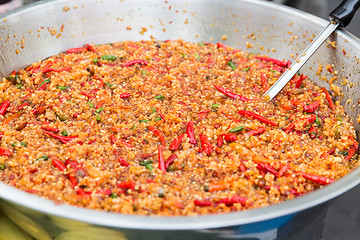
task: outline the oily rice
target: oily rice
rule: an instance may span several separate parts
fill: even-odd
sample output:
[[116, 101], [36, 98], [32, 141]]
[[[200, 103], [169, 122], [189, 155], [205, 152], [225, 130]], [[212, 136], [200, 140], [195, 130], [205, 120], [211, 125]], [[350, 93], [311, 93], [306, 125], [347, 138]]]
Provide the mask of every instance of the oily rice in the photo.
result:
[[282, 61], [232, 48], [220, 43], [192, 43], [181, 40], [169, 41], [153, 41], [128, 41], [102, 45], [88, 45], [71, 49], [12, 73], [0, 83], [1, 98], [0, 115], [1, 126], [0, 165], [0, 180], [12, 186], [56, 202], [94, 209], [130, 214], [168, 216], [214, 214], [263, 207], [285, 201], [320, 188], [344, 176], [357, 166], [356, 153], [358, 146], [354, 129], [342, 106], [333, 101], [329, 92], [313, 83], [305, 75], [296, 75], [273, 102], [268, 102], [262, 95], [278, 78], [289, 65], [289, 61]]

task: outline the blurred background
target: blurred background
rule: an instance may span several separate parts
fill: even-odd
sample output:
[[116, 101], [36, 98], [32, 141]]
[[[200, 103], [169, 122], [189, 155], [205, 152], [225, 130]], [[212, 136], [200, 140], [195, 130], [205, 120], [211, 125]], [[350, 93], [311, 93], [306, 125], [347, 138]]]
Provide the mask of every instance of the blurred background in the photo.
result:
[[[333, 203], [330, 207], [324, 229], [323, 240], [336, 240], [340, 239], [345, 240], [355, 240], [360, 239], [360, 186], [355, 188], [333, 201]], [[342, 0], [271, 0], [274, 2], [296, 8], [308, 13], [318, 16], [324, 19], [328, 20], [328, 14], [340, 4]], [[0, 13], [37, 1], [35, 0], [0, 0]], [[360, 10], [359, 10], [350, 24], [346, 29], [348, 31], [358, 37], [360, 37]]]

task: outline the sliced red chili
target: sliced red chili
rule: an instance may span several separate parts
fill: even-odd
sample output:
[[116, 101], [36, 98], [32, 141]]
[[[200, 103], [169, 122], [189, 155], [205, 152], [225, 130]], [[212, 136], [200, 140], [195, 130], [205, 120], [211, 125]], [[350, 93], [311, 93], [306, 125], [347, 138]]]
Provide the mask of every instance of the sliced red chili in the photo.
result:
[[197, 206], [202, 207], [211, 206], [213, 203], [211, 201], [207, 200], [194, 200], [194, 205]]
[[211, 154], [213, 150], [213, 146], [212, 145], [208, 139], [204, 134], [200, 134], [200, 136], [201, 146], [206, 155], [210, 155]]
[[264, 127], [260, 127], [260, 128], [253, 130], [251, 130], [247, 132], [246, 133], [250, 135], [258, 135], [266, 131], [266, 128]]
[[186, 134], [182, 134], [180, 135], [172, 141], [172, 142], [169, 147], [169, 148], [171, 151], [175, 151], [178, 150], [181, 144], [182, 140], [185, 135]]
[[312, 102], [312, 103], [308, 105], [304, 105], [303, 107], [304, 111], [308, 113], [312, 113], [319, 107], [320, 103], [317, 101], [316, 101]]
[[155, 136], [159, 138], [161, 144], [162, 150], [165, 149], [165, 145], [166, 145], [164, 134], [159, 130], [156, 128], [152, 126], [149, 126], [148, 128]]
[[254, 58], [267, 62], [270, 62], [274, 64], [284, 68], [288, 67], [288, 61], [283, 61], [268, 57], [267, 57], [258, 56]]
[[278, 172], [271, 166], [263, 163], [257, 163], [257, 164], [256, 168], [261, 171], [268, 172], [274, 175], [274, 176], [278, 176]]
[[9, 150], [2, 148], [0, 148], [0, 156], [11, 156], [12, 154], [13, 153]]
[[263, 90], [266, 92], [270, 87], [266, 79], [266, 77], [265, 73], [261, 73], [261, 82]]
[[10, 101], [8, 100], [4, 101], [0, 106], [0, 115], [5, 115], [6, 112], [10, 105]]
[[233, 99], [243, 101], [249, 101], [249, 99], [233, 92], [232, 91], [221, 86], [215, 85], [214, 86], [215, 88], [222, 93], [227, 96]]
[[237, 141], [237, 136], [232, 134], [224, 134], [222, 135], [225, 141], [229, 143]]
[[189, 142], [192, 144], [196, 145], [197, 143], [197, 141], [195, 137], [194, 128], [194, 123], [193, 121], [189, 121], [187, 124], [186, 129], [186, 133], [189, 139]]
[[312, 174], [301, 172], [301, 175], [306, 179], [313, 182], [317, 183], [321, 185], [326, 185], [332, 183], [333, 183], [334, 179], [322, 176], [317, 176], [319, 175]]
[[161, 145], [159, 145], [158, 148], [158, 168], [165, 173], [166, 173], [166, 169], [165, 164], [163, 153], [163, 149]]
[[278, 126], [278, 124], [260, 115], [250, 111], [244, 110], [239, 110], [239, 112], [238, 113], [243, 116], [247, 117], [251, 117], [256, 119], [264, 123], [274, 126]]
[[47, 131], [49, 131], [54, 133], [58, 133], [61, 131], [59, 129], [46, 126], [44, 126], [41, 128]]
[[325, 97], [329, 104], [330, 109], [334, 111], [335, 110], [335, 106], [333, 102], [332, 98], [328, 91], [325, 87], [322, 87], [321, 90], [325, 93]]
[[134, 59], [136, 60], [131, 60], [124, 63], [123, 65], [124, 67], [128, 67], [136, 64], [141, 64], [147, 66], [148, 64], [149, 63], [145, 60], [139, 59]]
[[116, 185], [119, 186], [117, 187], [124, 189], [135, 189], [136, 183], [134, 182], [122, 182]]
[[246, 205], [247, 198], [242, 196], [233, 196], [225, 198], [224, 198], [216, 202], [219, 203], [217, 204], [223, 203], [227, 206], [230, 206], [236, 203], [240, 203], [242, 205]]
[[65, 171], [66, 170], [66, 166], [65, 165], [61, 160], [57, 159], [53, 159], [52, 164], [61, 171]]
[[177, 157], [177, 156], [176, 154], [172, 154], [172, 156], [171, 154], [165, 162], [165, 169], [168, 169], [169, 166], [174, 163], [174, 162]]
[[126, 160], [121, 157], [120, 156], [117, 160], [120, 164], [121, 166], [125, 166], [126, 167], [130, 166], [130, 163], [126, 161]]
[[123, 93], [119, 95], [121, 99], [125, 99], [131, 97], [131, 94], [129, 93]]
[[348, 152], [348, 154], [345, 158], [345, 161], [350, 161], [351, 158], [355, 155], [356, 151], [355, 147], [353, 146], [351, 146]]

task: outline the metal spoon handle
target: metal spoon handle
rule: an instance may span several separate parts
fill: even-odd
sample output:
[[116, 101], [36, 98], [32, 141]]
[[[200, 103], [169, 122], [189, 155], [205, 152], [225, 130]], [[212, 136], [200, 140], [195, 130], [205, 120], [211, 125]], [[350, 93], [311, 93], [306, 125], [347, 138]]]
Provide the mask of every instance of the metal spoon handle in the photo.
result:
[[327, 26], [315, 39], [303, 52], [271, 87], [264, 95], [266, 97], [271, 101], [284, 87], [292, 78], [307, 61], [315, 52], [337, 27], [340, 26], [344, 27], [348, 25], [352, 19], [356, 11], [360, 6], [360, 0], [344, 0], [335, 10], [330, 13], [330, 22]]

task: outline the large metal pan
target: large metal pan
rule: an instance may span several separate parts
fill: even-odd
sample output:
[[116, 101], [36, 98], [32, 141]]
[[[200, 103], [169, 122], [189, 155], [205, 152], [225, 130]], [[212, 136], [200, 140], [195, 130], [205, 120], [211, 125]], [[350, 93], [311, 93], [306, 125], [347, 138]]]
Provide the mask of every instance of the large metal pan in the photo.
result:
[[[21, 68], [71, 47], [77, 47], [87, 43], [106, 43], [115, 41], [148, 39], [154, 37], [160, 40], [181, 38], [190, 41], [222, 41], [231, 46], [245, 49], [251, 46], [248, 51], [264, 53], [279, 59], [293, 59], [293, 54], [300, 53], [314, 36], [326, 25], [326, 21], [300, 11], [266, 2], [250, 0], [168, 0], [118, 0], [114, 1], [66, 0], [42, 1], [41, 2], [0, 16], [0, 76], [8, 75], [12, 70]], [[323, 222], [329, 201], [360, 183], [360, 169], [357, 169], [346, 177], [322, 189], [290, 201], [264, 208], [219, 215], [210, 215], [194, 217], [157, 217], [131, 216], [97, 211], [56, 204], [0, 183], [0, 194], [2, 211], [25, 230], [38, 239], [202, 239], [317, 239], [321, 236]], [[344, 93], [342, 103], [351, 117], [355, 120], [360, 112], [352, 105], [357, 103], [360, 87], [357, 81], [360, 77], [357, 56], [360, 56], [360, 40], [341, 29], [331, 36], [331, 41], [337, 41], [335, 49], [324, 44], [302, 70], [319, 84], [328, 88], [328, 83], [321, 81], [316, 73], [318, 63], [333, 64], [339, 75], [339, 85]], [[342, 85], [340, 80], [354, 82], [351, 88]], [[359, 131], [359, 124], [355, 122], [355, 128]], [[350, 104], [348, 98], [353, 98]]]

